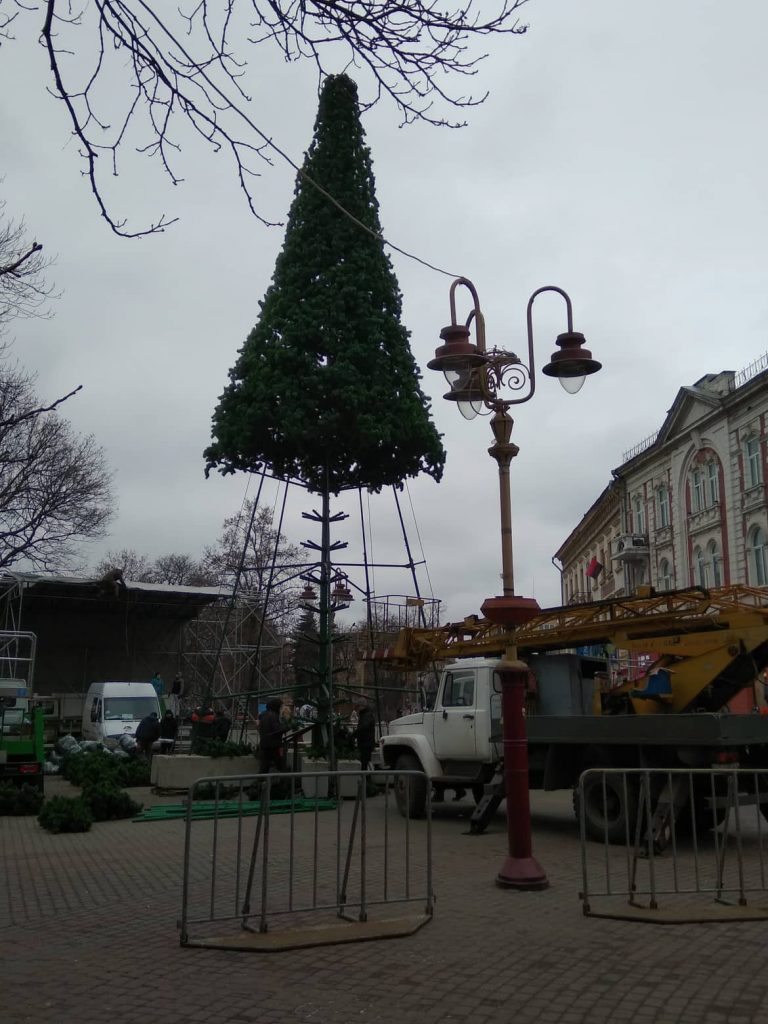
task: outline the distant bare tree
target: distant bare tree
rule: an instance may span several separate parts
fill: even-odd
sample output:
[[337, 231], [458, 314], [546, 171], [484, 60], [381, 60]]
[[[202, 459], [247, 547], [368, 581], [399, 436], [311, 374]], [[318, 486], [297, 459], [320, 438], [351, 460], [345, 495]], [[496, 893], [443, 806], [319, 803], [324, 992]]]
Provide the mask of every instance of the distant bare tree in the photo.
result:
[[54, 287], [46, 282], [45, 273], [52, 261], [43, 256], [41, 244], [28, 238], [24, 221], [14, 221], [6, 216], [6, 202], [0, 200], [0, 333], [12, 319], [50, 315], [49, 300], [55, 297]]
[[217, 546], [206, 548], [203, 563], [205, 573], [217, 583], [230, 588], [234, 586], [238, 570], [242, 568], [238, 584], [239, 593], [253, 597], [269, 594], [267, 605], [267, 616], [273, 627], [279, 633], [287, 632], [298, 610], [297, 596], [303, 585], [298, 579], [299, 567], [308, 562], [301, 549], [289, 543], [274, 527], [272, 510], [267, 507], [256, 508], [246, 547], [246, 534], [254, 509], [251, 500], [245, 502], [241, 512], [226, 519]]
[[132, 549], [123, 548], [118, 550], [109, 550], [96, 566], [93, 573], [101, 578], [112, 570], [117, 569], [121, 570], [124, 580], [131, 582], [155, 582], [153, 566], [150, 559]]
[[461, 0], [452, 10], [429, 0], [402, 0], [398, 4], [369, 0], [184, 0], [180, 6], [144, 0], [99, 0], [92, 4], [68, 0], [0, 0], [0, 37], [12, 38], [14, 19], [27, 16], [36, 19], [51, 71], [51, 89], [62, 101], [100, 212], [115, 233], [129, 237], [163, 230], [174, 220], [161, 215], [145, 229], [129, 230], [124, 219], [112, 213], [103, 181], [118, 173], [120, 148], [126, 145], [159, 162], [174, 184], [183, 180], [178, 165], [184, 128], [190, 128], [214, 150], [227, 152], [252, 213], [267, 223], [256, 210], [252, 188], [258, 162], [282, 153], [255, 122], [248, 93], [255, 83], [246, 81], [245, 44], [276, 46], [286, 61], [310, 60], [322, 78], [330, 70], [358, 68], [368, 89], [368, 106], [385, 97], [395, 103], [404, 122], [418, 120], [457, 127], [456, 112], [483, 102], [486, 94], [475, 96], [453, 85], [475, 75], [485, 53], [474, 53], [472, 44], [484, 37], [525, 32], [516, 15], [526, 0], [486, 0], [487, 16], [480, 10], [481, 0]]
[[[55, 298], [54, 288], [45, 281], [45, 273], [52, 262], [42, 256], [42, 244], [29, 240], [23, 220], [17, 222], [7, 217], [5, 201], [0, 200], [0, 339], [14, 319], [32, 317], [48, 317], [50, 313], [49, 300]], [[3, 386], [6, 391], [3, 404], [5, 411], [0, 419], [0, 429], [7, 429], [20, 422], [34, 419], [41, 414], [51, 412], [80, 390], [80, 385], [55, 400], [30, 404], [27, 400], [33, 378], [17, 368], [11, 369], [9, 343], [0, 340], [0, 361], [4, 367]]]
[[120, 569], [124, 579], [129, 582], [159, 583], [180, 586], [199, 586], [214, 585], [216, 581], [203, 567], [201, 563], [187, 554], [173, 553], [161, 556], [153, 560], [133, 549], [109, 550], [92, 571], [100, 579], [113, 569]]
[[[253, 593], [266, 589], [272, 570], [273, 560], [275, 565], [273, 585], [278, 587], [297, 575], [297, 566], [308, 561], [300, 548], [287, 542], [286, 538], [274, 528], [272, 510], [265, 505], [256, 510], [250, 531], [240, 581], [241, 589]], [[206, 548], [204, 559], [206, 573], [219, 582], [232, 585], [241, 561], [246, 533], [253, 511], [253, 502], [247, 499], [240, 513], [229, 517], [224, 521], [222, 533], [216, 546]], [[277, 544], [277, 558], [273, 557]]]
[[35, 378], [6, 358], [0, 358], [0, 568], [24, 561], [36, 568], [51, 571], [69, 566], [80, 541], [101, 537], [114, 508], [110, 477], [103, 451], [91, 436], [80, 436], [54, 409], [42, 407], [34, 390]]
[[157, 558], [153, 564], [154, 581], [179, 586], [203, 586], [210, 585], [215, 582], [211, 574], [206, 572], [201, 563], [185, 554], [173, 553]]

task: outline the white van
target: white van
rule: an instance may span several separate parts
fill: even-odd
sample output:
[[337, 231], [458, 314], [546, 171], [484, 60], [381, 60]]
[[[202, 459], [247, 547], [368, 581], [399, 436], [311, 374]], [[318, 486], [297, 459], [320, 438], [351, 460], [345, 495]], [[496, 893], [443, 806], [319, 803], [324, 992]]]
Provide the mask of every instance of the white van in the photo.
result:
[[141, 720], [155, 711], [160, 719], [162, 712], [160, 702], [154, 686], [148, 682], [121, 682], [111, 681], [90, 684], [83, 709], [82, 734], [84, 739], [101, 741], [108, 747], [114, 747], [123, 734], [134, 735]]

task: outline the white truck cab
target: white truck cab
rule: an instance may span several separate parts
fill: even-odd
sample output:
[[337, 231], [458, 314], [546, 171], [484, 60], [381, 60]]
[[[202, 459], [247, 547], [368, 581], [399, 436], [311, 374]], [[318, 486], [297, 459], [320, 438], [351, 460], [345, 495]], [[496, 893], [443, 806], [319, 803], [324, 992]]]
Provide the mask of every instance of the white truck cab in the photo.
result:
[[89, 688], [83, 708], [82, 733], [84, 739], [100, 741], [109, 747], [115, 747], [123, 734], [134, 735], [141, 720], [154, 711], [160, 719], [162, 712], [159, 698], [153, 685], [148, 682], [127, 682], [110, 681], [92, 683]]
[[[478, 800], [501, 755], [501, 696], [494, 684], [494, 671], [500, 659], [461, 659], [449, 665], [441, 677], [433, 708], [390, 722], [389, 734], [380, 739], [382, 762], [389, 767], [425, 771], [439, 799], [445, 789], [471, 788]], [[410, 816], [422, 814], [426, 796], [426, 781], [411, 777], [407, 787], [397, 786], [396, 793], [402, 811], [406, 805]]]
[[[394, 788], [400, 812], [414, 818], [423, 814], [429, 785], [438, 801], [449, 788], [460, 794], [469, 789], [479, 804], [492, 781], [497, 789], [503, 753], [500, 680], [496, 672], [499, 658], [470, 658], [453, 661], [442, 673], [433, 708], [390, 722], [389, 734], [381, 739], [382, 762], [388, 767], [425, 772], [427, 779], [399, 776]], [[574, 785], [580, 771], [594, 763], [584, 759], [593, 755], [595, 743], [602, 743], [615, 732], [616, 719], [600, 718], [592, 714], [596, 672], [605, 668], [605, 660], [569, 653], [530, 655], [528, 662], [535, 684], [536, 713], [527, 719], [531, 784], [549, 789]]]

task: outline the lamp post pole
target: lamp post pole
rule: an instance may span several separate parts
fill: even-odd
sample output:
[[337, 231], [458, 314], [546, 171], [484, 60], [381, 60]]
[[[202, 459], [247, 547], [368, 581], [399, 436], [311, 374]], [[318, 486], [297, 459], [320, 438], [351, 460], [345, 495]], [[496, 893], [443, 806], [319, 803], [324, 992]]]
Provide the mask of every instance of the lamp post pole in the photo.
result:
[[[536, 290], [529, 299], [527, 309], [528, 364], [522, 362], [512, 351], [486, 348], [484, 319], [475, 287], [466, 277], [453, 281], [449, 295], [452, 322], [440, 332], [441, 345], [427, 366], [443, 372], [451, 388], [444, 398], [457, 403], [460, 412], [469, 420], [484, 411], [492, 413], [491, 426], [495, 441], [487, 451], [498, 465], [499, 481], [502, 561], [502, 595], [485, 599], [481, 610], [488, 620], [511, 631], [527, 622], [541, 611], [535, 599], [518, 596], [514, 590], [510, 466], [519, 449], [511, 440], [513, 424], [508, 408], [529, 401], [535, 391], [532, 308], [536, 297], [545, 292], [555, 292], [565, 299], [568, 329], [555, 340], [559, 348], [541, 372], [558, 378], [569, 393], [578, 392], [586, 377], [602, 368], [585, 347], [583, 335], [573, 331], [571, 298], [561, 289], [550, 285]], [[517, 656], [517, 647], [511, 642], [496, 670], [501, 685], [505, 788], [507, 807], [508, 853], [496, 879], [499, 886], [516, 889], [543, 889], [549, 884], [546, 874], [532, 853], [525, 704], [528, 668]], [[465, 324], [456, 321], [456, 288], [466, 287], [474, 303]], [[476, 342], [470, 342], [471, 327], [474, 326]]]
[[488, 450], [488, 454], [497, 462], [499, 478], [502, 560], [502, 579], [503, 593], [505, 597], [514, 595], [513, 547], [512, 540], [510, 467], [512, 459], [519, 453], [519, 447], [510, 441], [514, 422], [505, 410], [497, 410], [490, 424], [496, 441]]

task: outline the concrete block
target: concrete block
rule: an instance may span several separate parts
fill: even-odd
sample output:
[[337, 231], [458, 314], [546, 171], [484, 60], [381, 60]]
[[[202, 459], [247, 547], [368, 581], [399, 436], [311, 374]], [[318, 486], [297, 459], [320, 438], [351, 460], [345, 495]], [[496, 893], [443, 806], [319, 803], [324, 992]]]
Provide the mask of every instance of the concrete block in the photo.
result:
[[256, 775], [259, 770], [258, 758], [251, 756], [228, 758], [213, 758], [197, 755], [153, 755], [151, 766], [151, 784], [159, 789], [186, 789], [195, 781], [199, 779], [224, 776]]
[[[358, 777], [356, 773], [360, 771], [360, 762], [339, 760], [337, 764], [337, 770], [341, 773], [350, 773], [348, 777], [339, 776], [338, 785], [338, 795], [342, 798], [355, 798], [357, 794], [357, 787]], [[325, 798], [328, 793], [328, 777], [314, 777], [305, 775], [302, 779], [302, 789], [305, 796]], [[312, 760], [304, 759], [303, 764], [303, 772], [317, 771], [321, 772], [328, 771], [328, 762], [324, 760]]]

